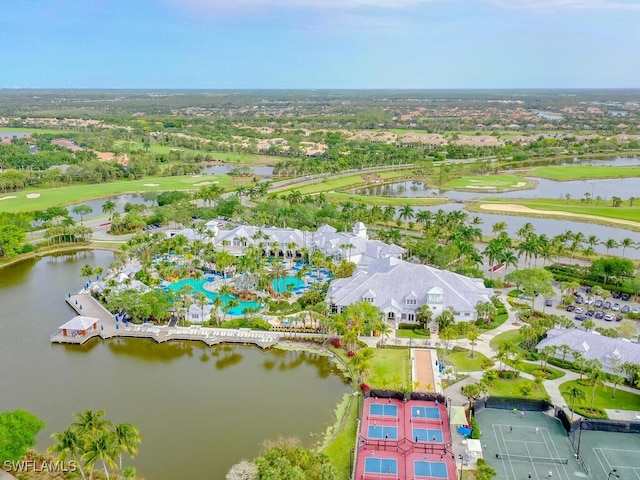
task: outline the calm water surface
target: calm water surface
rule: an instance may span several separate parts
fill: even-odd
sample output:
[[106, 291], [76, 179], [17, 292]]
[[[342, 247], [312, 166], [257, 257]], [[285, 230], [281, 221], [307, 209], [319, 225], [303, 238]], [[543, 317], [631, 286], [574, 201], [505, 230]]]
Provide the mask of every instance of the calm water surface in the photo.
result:
[[0, 393], [0, 411], [22, 408], [32, 411], [47, 423], [47, 428], [39, 437], [38, 448], [42, 450], [49, 445], [51, 432], [60, 431], [73, 421], [72, 414], [86, 408], [103, 409], [114, 422], [130, 422], [140, 426], [144, 441], [134, 464], [147, 480], [221, 479], [232, 464], [258, 454], [263, 440], [283, 435], [299, 436], [305, 445], [311, 447], [334, 418], [333, 410], [343, 394], [350, 390], [327, 358], [308, 353], [225, 346], [210, 348], [197, 343], [171, 342], [161, 345], [149, 340], [128, 340], [92, 341], [82, 347], [51, 345], [48, 336], [74, 314], [63, 301], [66, 292], [76, 290], [83, 284], [78, 271], [85, 263], [106, 268], [113, 259], [112, 253], [95, 251], [25, 262], [0, 271]]

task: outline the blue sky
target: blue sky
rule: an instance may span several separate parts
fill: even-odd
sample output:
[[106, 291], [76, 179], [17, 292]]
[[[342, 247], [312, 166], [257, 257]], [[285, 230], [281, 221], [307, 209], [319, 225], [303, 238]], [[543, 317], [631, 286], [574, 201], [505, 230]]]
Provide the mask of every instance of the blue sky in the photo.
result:
[[549, 88], [601, 88], [640, 87], [640, 0], [18, 0], [0, 0], [0, 87], [61, 88]]

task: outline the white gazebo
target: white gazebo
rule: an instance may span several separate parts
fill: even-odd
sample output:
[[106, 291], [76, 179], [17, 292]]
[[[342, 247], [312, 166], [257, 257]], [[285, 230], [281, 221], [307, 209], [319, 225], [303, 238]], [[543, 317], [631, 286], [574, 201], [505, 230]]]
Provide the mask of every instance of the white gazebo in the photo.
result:
[[63, 336], [84, 336], [89, 332], [97, 329], [98, 318], [81, 316], [79, 314], [58, 328], [62, 332]]

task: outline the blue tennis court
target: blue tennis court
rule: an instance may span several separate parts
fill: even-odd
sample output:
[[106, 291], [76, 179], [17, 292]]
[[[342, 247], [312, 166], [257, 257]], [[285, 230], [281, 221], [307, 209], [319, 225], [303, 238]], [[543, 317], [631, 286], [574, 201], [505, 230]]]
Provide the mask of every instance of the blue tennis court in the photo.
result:
[[411, 409], [412, 418], [414, 418], [440, 419], [440, 413], [438, 407], [423, 407], [413, 406]]
[[413, 440], [423, 442], [430, 442], [443, 443], [443, 435], [442, 430], [438, 429], [413, 428]]
[[370, 415], [389, 416], [397, 417], [398, 411], [397, 405], [387, 404], [370, 404], [370, 409], [369, 411]]
[[447, 478], [447, 468], [445, 462], [415, 461], [414, 462], [414, 477], [419, 477]]
[[368, 430], [368, 438], [373, 439], [390, 439], [397, 440], [397, 427], [393, 426], [379, 426], [369, 425]]
[[372, 457], [365, 458], [364, 469], [365, 473], [382, 474], [397, 474], [397, 460], [395, 459], [376, 458]]

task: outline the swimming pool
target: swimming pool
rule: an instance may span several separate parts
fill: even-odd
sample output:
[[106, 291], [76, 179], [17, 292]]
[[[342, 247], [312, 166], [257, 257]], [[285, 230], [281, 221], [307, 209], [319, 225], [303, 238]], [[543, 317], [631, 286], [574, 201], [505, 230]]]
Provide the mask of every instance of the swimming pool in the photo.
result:
[[[305, 281], [301, 280], [294, 276], [289, 276], [287, 277], [273, 280], [272, 285], [274, 291], [278, 293], [282, 293], [290, 290], [293, 291], [305, 286]], [[288, 287], [290, 285], [293, 287]]]
[[[204, 290], [203, 285], [208, 281], [205, 279], [198, 280], [191, 278], [176, 281], [168, 286], [169, 290], [177, 292], [183, 287], [186, 286], [191, 287], [193, 292], [198, 292], [204, 294], [211, 302], [218, 297], [217, 293]], [[247, 308], [258, 308], [259, 306], [258, 301], [240, 301], [240, 305], [231, 309], [227, 313], [230, 315], [242, 315]], [[238, 298], [234, 295], [222, 295], [221, 297], [225, 305], [231, 300]]]

